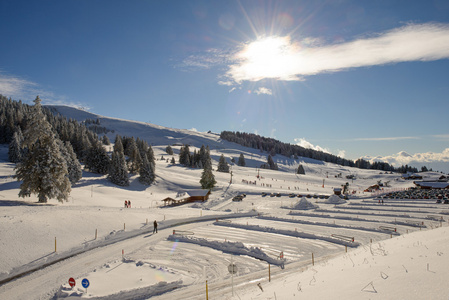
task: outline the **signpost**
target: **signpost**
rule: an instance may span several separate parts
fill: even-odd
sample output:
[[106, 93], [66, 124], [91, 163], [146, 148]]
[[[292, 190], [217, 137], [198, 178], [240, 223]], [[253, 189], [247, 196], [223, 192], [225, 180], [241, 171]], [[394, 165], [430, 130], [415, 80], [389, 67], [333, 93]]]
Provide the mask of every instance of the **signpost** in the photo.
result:
[[89, 283], [90, 284], [88, 279], [84, 278], [82, 281], [82, 285], [86, 290], [86, 294], [87, 292], [87, 288], [89, 287]]
[[233, 262], [232, 255], [231, 258], [231, 263], [232, 264], [228, 265], [228, 270], [231, 275], [232, 289], [232, 296], [234, 296], [233, 283], [233, 275], [237, 273], [237, 267]]
[[69, 277], [68, 283], [69, 281], [69, 285], [71, 286], [72, 289], [76, 284], [75, 280], [72, 276], [70, 279]]

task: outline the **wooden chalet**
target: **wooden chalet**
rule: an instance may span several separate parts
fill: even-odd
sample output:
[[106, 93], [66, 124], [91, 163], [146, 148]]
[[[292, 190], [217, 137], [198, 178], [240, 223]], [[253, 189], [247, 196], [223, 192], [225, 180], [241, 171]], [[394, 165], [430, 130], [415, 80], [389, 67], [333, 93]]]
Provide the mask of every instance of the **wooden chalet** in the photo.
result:
[[168, 197], [161, 200], [164, 202], [164, 206], [174, 206], [189, 203], [199, 201], [203, 201], [201, 202], [207, 201], [210, 194], [210, 190], [199, 189], [197, 190], [188, 190], [180, 192], [178, 192], [176, 196], [172, 197]]

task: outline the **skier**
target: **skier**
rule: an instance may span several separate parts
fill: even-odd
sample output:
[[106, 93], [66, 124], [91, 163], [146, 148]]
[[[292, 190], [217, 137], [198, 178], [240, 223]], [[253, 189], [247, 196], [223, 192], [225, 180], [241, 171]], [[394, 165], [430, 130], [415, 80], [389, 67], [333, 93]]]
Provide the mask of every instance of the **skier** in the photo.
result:
[[157, 230], [157, 226], [158, 226], [157, 222], [155, 219], [154, 224], [153, 234], [159, 232]]
[[128, 208], [131, 208], [131, 202], [132, 201], [128, 200]]
[[129, 201], [125, 200], [124, 207], [127, 208], [128, 206], [128, 202]]

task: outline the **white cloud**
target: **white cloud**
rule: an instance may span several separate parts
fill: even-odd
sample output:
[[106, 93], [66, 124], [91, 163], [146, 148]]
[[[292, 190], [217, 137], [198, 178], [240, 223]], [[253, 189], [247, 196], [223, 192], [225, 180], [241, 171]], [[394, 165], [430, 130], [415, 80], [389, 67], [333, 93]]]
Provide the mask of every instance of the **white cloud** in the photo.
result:
[[0, 94], [1, 94], [7, 97], [10, 97], [15, 100], [21, 100], [25, 102], [30, 102], [35, 99], [38, 94], [42, 100], [42, 105], [64, 105], [78, 108], [82, 108], [84, 110], [89, 110], [89, 107], [81, 103], [68, 100], [65, 96], [56, 95], [52, 92], [44, 89], [38, 84], [34, 82], [23, 79], [16, 76], [10, 75], [6, 75], [0, 72]]
[[441, 153], [430, 152], [410, 154], [405, 151], [401, 151], [396, 154], [385, 156], [370, 157], [368, 156], [362, 157], [362, 158], [371, 162], [378, 161], [388, 162], [390, 164], [396, 167], [403, 165], [424, 166], [424, 165], [443, 172], [449, 172], [449, 148], [445, 148]]
[[337, 156], [343, 158], [345, 157], [346, 151], [344, 150], [338, 150], [338, 152]]
[[9, 97], [16, 98], [20, 98], [27, 94], [29, 90], [35, 90], [38, 84], [13, 76], [7, 75], [0, 73], [0, 94]]
[[[230, 63], [229, 60], [232, 59], [232, 55], [229, 51], [212, 48], [203, 53], [195, 54], [196, 55], [191, 55], [183, 60], [181, 64], [176, 66], [185, 69], [210, 69], [216, 66], [220, 66], [225, 65]], [[228, 83], [225, 79], [224, 81], [220, 81], [220, 84], [225, 85], [229, 85], [229, 81]]]
[[272, 95], [272, 90], [264, 87], [261, 87], [255, 91], [254, 92], [258, 95], [264, 94], [268, 95]]
[[239, 85], [243, 81], [256, 81], [267, 78], [283, 80], [303, 80], [303, 77], [328, 72], [335, 72], [353, 68], [387, 64], [410, 61], [429, 61], [449, 58], [449, 24], [426, 23], [428, 24], [411, 24], [364, 38], [360, 38], [352, 41], [322, 46], [315, 46], [306, 40], [297, 42], [288, 37], [267, 37], [245, 45], [242, 50], [236, 53], [225, 76]]
[[296, 138], [293, 140], [297, 143], [295, 144], [298, 145], [304, 148], [311, 149], [327, 153], [331, 153], [328, 149], [324, 148], [321, 147], [317, 145], [313, 145], [313, 144], [307, 141], [303, 138]]

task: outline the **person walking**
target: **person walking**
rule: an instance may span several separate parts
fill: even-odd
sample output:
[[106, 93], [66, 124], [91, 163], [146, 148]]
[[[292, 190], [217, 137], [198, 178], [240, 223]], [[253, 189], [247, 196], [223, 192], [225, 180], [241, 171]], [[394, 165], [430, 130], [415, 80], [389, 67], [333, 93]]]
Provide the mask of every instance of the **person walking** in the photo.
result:
[[154, 224], [153, 234], [158, 232], [157, 227], [158, 225], [156, 219], [153, 224]]

